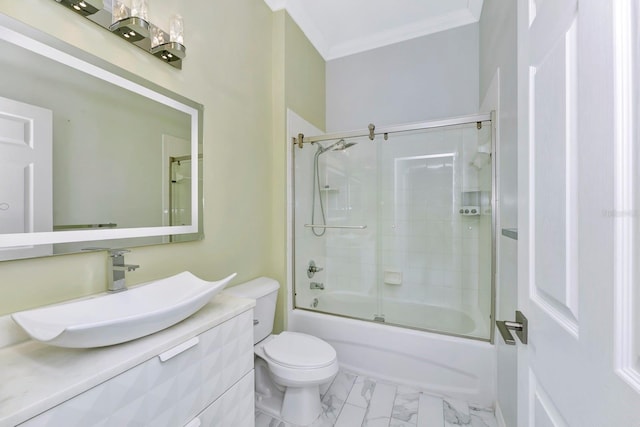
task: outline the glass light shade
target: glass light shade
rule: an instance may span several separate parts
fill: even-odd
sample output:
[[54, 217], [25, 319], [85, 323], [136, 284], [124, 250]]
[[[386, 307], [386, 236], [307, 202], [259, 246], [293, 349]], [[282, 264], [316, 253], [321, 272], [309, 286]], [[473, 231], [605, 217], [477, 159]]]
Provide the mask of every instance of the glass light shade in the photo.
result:
[[170, 41], [178, 43], [184, 45], [184, 25], [182, 16], [178, 14], [173, 14], [170, 20]]
[[160, 28], [154, 25], [151, 25], [151, 43], [152, 47], [155, 47], [162, 44], [167, 43], [166, 37], [166, 33]]
[[127, 7], [124, 1], [118, 0], [114, 0], [113, 4], [112, 13], [112, 23], [120, 21], [129, 17], [129, 12]]
[[132, 0], [131, 11], [131, 16], [140, 18], [148, 22], [149, 21], [148, 16], [148, 0]]

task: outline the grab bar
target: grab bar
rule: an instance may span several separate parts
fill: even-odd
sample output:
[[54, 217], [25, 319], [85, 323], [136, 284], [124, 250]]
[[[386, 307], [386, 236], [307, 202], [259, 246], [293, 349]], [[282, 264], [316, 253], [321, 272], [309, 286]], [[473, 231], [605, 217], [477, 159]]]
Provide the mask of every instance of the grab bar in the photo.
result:
[[342, 225], [344, 226], [336, 225], [329, 225], [309, 224], [304, 224], [304, 227], [311, 228], [337, 229], [366, 229], [368, 225]]

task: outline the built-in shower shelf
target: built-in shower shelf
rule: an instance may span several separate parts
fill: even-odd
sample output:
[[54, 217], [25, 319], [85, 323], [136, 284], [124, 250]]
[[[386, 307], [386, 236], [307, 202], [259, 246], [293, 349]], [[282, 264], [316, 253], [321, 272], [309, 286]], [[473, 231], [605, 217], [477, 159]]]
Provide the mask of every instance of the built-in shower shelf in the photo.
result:
[[502, 231], [502, 235], [509, 238], [516, 240], [518, 240], [518, 232], [517, 228], [503, 228]]

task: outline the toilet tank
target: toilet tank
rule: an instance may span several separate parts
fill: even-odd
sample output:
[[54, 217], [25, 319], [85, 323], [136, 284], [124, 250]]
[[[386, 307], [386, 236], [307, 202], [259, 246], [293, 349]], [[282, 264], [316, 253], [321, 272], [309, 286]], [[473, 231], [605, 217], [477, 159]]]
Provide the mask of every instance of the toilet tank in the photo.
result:
[[[251, 298], [256, 300], [256, 305], [254, 309], [254, 344], [264, 339], [272, 333], [276, 307], [277, 295], [279, 284], [276, 280], [266, 277], [262, 277], [225, 289], [224, 292], [238, 297]], [[256, 319], [259, 323], [255, 323]]]

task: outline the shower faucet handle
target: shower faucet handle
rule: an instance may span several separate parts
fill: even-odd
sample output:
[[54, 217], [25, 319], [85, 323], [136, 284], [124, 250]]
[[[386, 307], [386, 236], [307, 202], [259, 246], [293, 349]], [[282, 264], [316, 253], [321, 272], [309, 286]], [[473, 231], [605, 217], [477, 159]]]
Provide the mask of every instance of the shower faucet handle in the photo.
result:
[[321, 268], [317, 267], [314, 260], [311, 260], [308, 265], [307, 272], [307, 274], [308, 278], [312, 278], [314, 275], [314, 274], [323, 270], [323, 268]]

